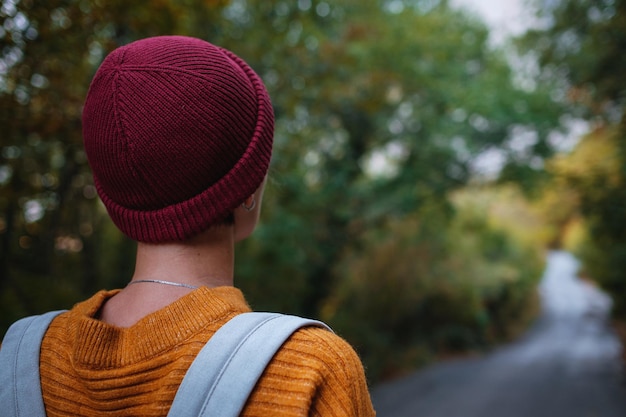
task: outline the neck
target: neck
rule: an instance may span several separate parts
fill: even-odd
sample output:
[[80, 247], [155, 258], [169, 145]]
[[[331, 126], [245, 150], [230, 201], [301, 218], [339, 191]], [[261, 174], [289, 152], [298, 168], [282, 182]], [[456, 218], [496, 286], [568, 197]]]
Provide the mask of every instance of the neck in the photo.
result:
[[203, 286], [211, 287], [224, 286], [232, 286], [234, 278], [234, 238], [233, 227], [224, 226], [215, 228], [184, 242], [173, 242], [154, 244], [138, 243], [137, 254], [134, 276], [132, 280], [155, 279], [182, 283], [196, 287]]
[[187, 241], [156, 244], [139, 243], [137, 249], [136, 268], [131, 283], [141, 280], [159, 280], [180, 283], [186, 286], [177, 286], [165, 285], [153, 282], [143, 282], [128, 286], [105, 303], [100, 312], [100, 320], [122, 327], [129, 327], [143, 317], [168, 305], [192, 291], [194, 287], [206, 286], [206, 287], [229, 286], [234, 285], [234, 228], [229, 225], [212, 229]]

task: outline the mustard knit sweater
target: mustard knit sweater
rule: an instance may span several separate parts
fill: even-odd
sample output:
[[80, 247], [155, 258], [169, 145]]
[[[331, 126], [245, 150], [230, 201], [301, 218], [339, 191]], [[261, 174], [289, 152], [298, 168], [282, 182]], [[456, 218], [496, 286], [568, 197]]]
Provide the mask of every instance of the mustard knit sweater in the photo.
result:
[[[182, 378], [198, 352], [217, 329], [235, 315], [250, 310], [241, 292], [233, 287], [208, 288], [202, 287], [160, 310], [145, 317], [129, 328], [115, 327], [94, 318], [102, 304], [117, 291], [102, 291], [59, 316], [53, 321], [42, 343], [40, 370], [44, 402], [48, 416], [166, 416]], [[304, 328], [293, 334], [269, 364], [245, 405], [242, 416], [374, 416], [361, 362], [349, 344], [331, 332], [318, 328]]]

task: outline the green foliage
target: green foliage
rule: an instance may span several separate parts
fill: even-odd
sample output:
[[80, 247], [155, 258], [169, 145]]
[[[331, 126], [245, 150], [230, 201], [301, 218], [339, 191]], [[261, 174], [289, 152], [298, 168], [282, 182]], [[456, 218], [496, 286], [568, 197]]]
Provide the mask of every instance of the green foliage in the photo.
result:
[[[624, 105], [624, 81], [622, 75], [626, 70], [626, 64], [622, 58], [626, 39], [626, 0], [571, 0], [548, 3], [539, 8], [539, 16], [546, 25], [541, 29], [530, 31], [523, 37], [522, 44], [536, 55], [544, 70], [542, 76], [557, 79], [562, 87], [569, 89], [565, 93], [576, 102], [583, 104], [585, 110], [593, 114], [612, 112], [612, 104]], [[612, 103], [609, 107], [607, 101]]]
[[[475, 156], [489, 147], [507, 146], [516, 126], [536, 133], [537, 145], [518, 164], [537, 154], [556, 118], [552, 103], [543, 91], [529, 91], [514, 87], [511, 72], [502, 55], [486, 47], [487, 32], [484, 26], [442, 5], [426, 11], [408, 6], [400, 13], [378, 10], [374, 2], [344, 2], [334, 5], [326, 17], [315, 16], [317, 7], [303, 10], [296, 4], [269, 10], [267, 4], [248, 1], [243, 37], [254, 40], [243, 46], [247, 57], [252, 57], [269, 77], [278, 117], [273, 172], [278, 197], [265, 207], [276, 211], [264, 216], [264, 228], [282, 230], [280, 236], [291, 236], [259, 249], [266, 254], [258, 259], [280, 259], [294, 250], [293, 241], [307, 260], [298, 265], [297, 286], [305, 294], [295, 312], [315, 316], [339, 278], [333, 268], [342, 252], [350, 249], [365, 231], [392, 217], [401, 217], [432, 201], [443, 203], [450, 190], [464, 185], [470, 176], [470, 166]], [[253, 19], [262, 15], [268, 18], [275, 33], [272, 42], [276, 50], [259, 47]], [[280, 275], [293, 276], [294, 264], [262, 265]], [[284, 230], [284, 219], [298, 228]], [[303, 217], [305, 221], [291, 222], [291, 216]], [[284, 21], [284, 15], [293, 19], [289, 26]], [[260, 42], [268, 46], [264, 32]], [[243, 283], [255, 278], [244, 276]]]

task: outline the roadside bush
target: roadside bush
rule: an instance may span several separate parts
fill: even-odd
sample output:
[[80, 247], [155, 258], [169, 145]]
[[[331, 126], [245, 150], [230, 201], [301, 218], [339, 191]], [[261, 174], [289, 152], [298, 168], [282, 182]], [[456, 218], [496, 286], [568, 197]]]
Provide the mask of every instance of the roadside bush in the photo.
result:
[[355, 345], [368, 369], [368, 375], [374, 380], [389, 378], [441, 357], [483, 350], [510, 338], [527, 324], [537, 306], [536, 285], [542, 270], [541, 254], [515, 240], [504, 230], [491, 226], [482, 212], [464, 208], [449, 220], [436, 206], [422, 210], [417, 216], [388, 221], [384, 234], [376, 229], [367, 234], [363, 243], [364, 252], [347, 253], [339, 267], [343, 279], [323, 310], [323, 318]]

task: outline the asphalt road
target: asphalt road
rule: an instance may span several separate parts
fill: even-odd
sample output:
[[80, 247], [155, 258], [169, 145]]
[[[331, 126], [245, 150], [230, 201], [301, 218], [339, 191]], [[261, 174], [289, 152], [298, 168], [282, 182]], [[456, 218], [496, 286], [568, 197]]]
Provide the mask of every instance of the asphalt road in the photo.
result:
[[610, 299], [594, 287], [576, 277], [578, 264], [575, 258], [566, 252], [551, 252], [548, 257], [548, 263], [540, 286], [544, 312], [542, 318], [525, 336], [515, 343], [497, 350], [486, 356], [437, 364], [402, 379], [383, 384], [372, 389], [372, 398], [379, 417], [607, 417], [626, 417], [626, 373], [619, 359], [621, 348], [619, 342], [608, 326], [606, 320], [611, 304]]

